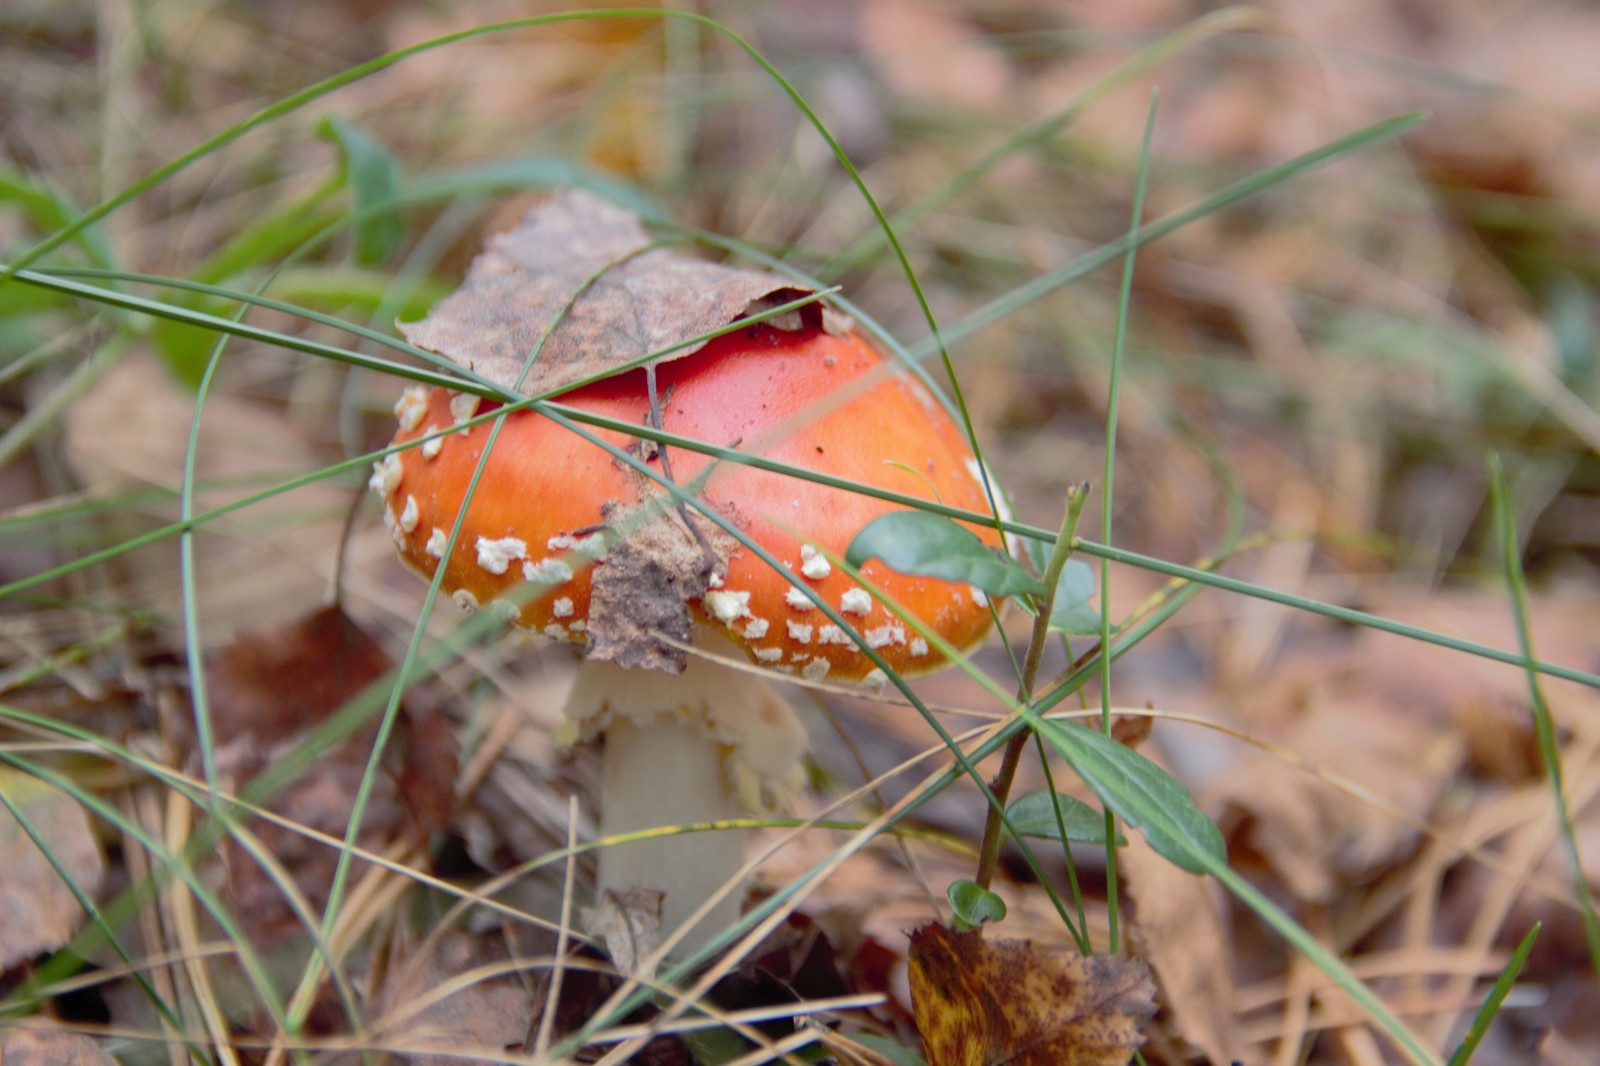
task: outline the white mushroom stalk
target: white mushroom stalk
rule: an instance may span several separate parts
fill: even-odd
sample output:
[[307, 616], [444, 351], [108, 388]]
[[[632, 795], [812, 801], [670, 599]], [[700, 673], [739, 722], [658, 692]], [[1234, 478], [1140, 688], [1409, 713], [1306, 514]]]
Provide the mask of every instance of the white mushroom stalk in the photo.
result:
[[[694, 655], [681, 675], [624, 669], [607, 662], [587, 659], [580, 667], [566, 707], [566, 741], [604, 737], [602, 837], [743, 818], [782, 809], [804, 781], [799, 757], [806, 749], [805, 734], [791, 710], [763, 678]], [[604, 848], [600, 853], [598, 890], [620, 892], [639, 885], [662, 891], [662, 933], [683, 929], [714, 894], [723, 895], [684, 935], [675, 954], [689, 954], [738, 921], [744, 893], [738, 882], [750, 830], [719, 829], [657, 836]], [[733, 656], [740, 652], [726, 640], [703, 630], [695, 641], [714, 655]]]

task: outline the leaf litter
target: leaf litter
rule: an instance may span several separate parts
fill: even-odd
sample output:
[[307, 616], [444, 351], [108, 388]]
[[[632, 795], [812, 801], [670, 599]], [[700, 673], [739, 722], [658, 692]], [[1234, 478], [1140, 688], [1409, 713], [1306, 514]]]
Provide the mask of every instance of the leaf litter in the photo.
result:
[[[1326, 130], [1323, 79], [1334, 79], [1343, 109], [1443, 104], [1405, 150], [1423, 176], [1406, 191], [1443, 223], [1427, 223], [1353, 179], [1319, 185], [1315, 219], [1292, 197], [1252, 218], [1213, 219], [1144, 251], [1138, 300], [1147, 328], [1175, 350], [1157, 378], [1127, 382], [1119, 466], [1119, 535], [1167, 559], [1198, 559], [1223, 521], [1205, 467], [1171, 426], [1208, 426], [1258, 514], [1273, 514], [1273, 486], [1307, 485], [1316, 503], [1307, 528], [1398, 530], [1426, 561], [1373, 568], [1370, 552], [1319, 545], [1304, 590], [1506, 646], [1506, 634], [1481, 631], [1504, 610], [1496, 590], [1471, 586], [1476, 465], [1485, 438], [1467, 424], [1490, 415], [1496, 447], [1560, 451], [1567, 430], [1512, 409], [1505, 388], [1452, 333], [1439, 364], [1383, 316], [1449, 316], [1490, 330], [1489, 356], [1537, 368], [1543, 358], [1539, 263], [1585, 274], [1593, 233], [1580, 210], [1594, 145], [1563, 119], [1592, 101], [1592, 14], [1549, 3], [1511, 18], [1489, 9], [1426, 13], [1374, 0], [1345, 5], [1293, 5], [1305, 41], [1331, 50], [1270, 80], [1238, 64], [1186, 63], [1162, 74], [1165, 152], [1234, 166], [1304, 148]], [[1600, 1016], [1549, 828], [1549, 799], [1526, 724], [1526, 681], [1517, 671], [1295, 620], [1243, 676], [1217, 677], [1205, 665], [1230, 659], [1231, 608], [1209, 594], [1118, 668], [1118, 698], [1206, 716], [1294, 752], [1309, 769], [1281, 772], [1183, 724], [1145, 742], [1232, 820], [1234, 857], [1356, 961], [1407, 971], [1377, 979], [1383, 992], [1433, 1018], [1442, 1047], [1504, 946], [1538, 917], [1548, 930], [1480, 1063], [1594, 1062]], [[978, 261], [1001, 254], [1025, 276], [1053, 266], [1093, 232], [1107, 185], [1079, 166], [1082, 150], [1124, 144], [1147, 102], [1139, 91], [1110, 95], [1057, 138], [1076, 168], [1061, 182], [1046, 151], [1018, 159], [912, 235], [912, 252], [942, 313], [980, 298]], [[1059, 498], [1051, 479], [1091, 470], [1101, 383], [1090, 337], [1042, 338], [1025, 323], [1004, 322], [984, 336], [983, 355], [961, 367], [981, 426], [1007, 426], [992, 460], [1024, 503]], [[951, 4], [932, 17], [905, 3], [874, 4], [866, 64], [895, 65], [890, 83], [909, 93], [946, 91], [940, 106], [1019, 121], [1051, 110], [1123, 56], [1109, 47], [1015, 55], [991, 37], [995, 16]], [[471, 41], [418, 58], [428, 86], [463, 93], [476, 123], [440, 123], [446, 156], [479, 137], [522, 138], [546, 94], [586, 85], [611, 52], [599, 26], [570, 38], [527, 36], [536, 53]], [[1305, 981], [1238, 912], [1222, 916], [1240, 988], [1231, 1033], [1255, 1061], [1374, 1061], [1357, 1018]], [[873, 985], [904, 1003], [904, 931], [925, 920], [930, 906], [913, 866], [883, 846], [808, 900], [841, 944], [833, 963], [873, 975]], [[1592, 518], [1585, 493], [1551, 487], [1548, 511], [1531, 491], [1529, 543], [1551, 588], [1534, 590], [1542, 654], [1561, 663], [1593, 664]], [[817, 181], [838, 208], [814, 220], [757, 181], [689, 193], [721, 231], [785, 241], [798, 232], [828, 248], [865, 225], [854, 200]], [[1183, 1062], [1183, 1035], [1215, 1059], [1228, 1045], [1200, 1041], [1229, 1007], [1145, 942], [1166, 1009], [1149, 1023], [1148, 1061]], [[63, 670], [18, 700], [79, 721], [96, 684], [120, 703], [97, 708], [100, 732], [157, 739], [158, 708], [117, 688], [118, 668], [92, 658], [70, 686]], [[1593, 694], [1551, 685], [1588, 861], [1594, 862]], [[660, 99], [611, 108], [592, 154], [646, 175], [661, 141]], [[465, 725], [487, 687], [547, 684], [559, 665], [476, 648], [487, 674], [452, 669], [440, 687]], [[873, 177], [908, 202], [966, 162], [974, 146], [954, 139], [879, 159]], [[1420, 57], [1443, 68], [1466, 61], [1513, 92], [1460, 94], [1439, 83], [1398, 85], [1378, 64], [1341, 65], [1339, 50]], [[1172, 2], [1140, 8], [1092, 3], [1074, 11], [1069, 33], [1112, 39], [1189, 17]], [[1142, 891], [1194, 898], [1125, 852], [1134, 936], [1173, 928]], [[1050, 918], [1034, 908], [1038, 888], [1012, 863], [998, 888], [1011, 906], [1006, 933], [1050, 943]], [[862, 742], [874, 769], [927, 744], [925, 729], [894, 707]], [[787, 144], [788, 127], [718, 122], [704, 146], [716, 161], [750, 162], [750, 144]], [[1384, 826], [1311, 772], [1325, 765], [1346, 772], [1406, 816]], [[412, 41], [449, 14], [408, 12], [403, 25], [347, 24], [355, 9], [333, 4], [321, 17], [377, 38]], [[477, 854], [509, 861], [541, 855], [535, 833], [508, 847], [510, 803], [488, 818]], [[583, 769], [531, 741], [508, 756], [539, 789]], [[278, 601], [269, 575], [227, 615], [207, 605], [220, 644]], [[249, 57], [261, 28], [214, 19], [197, 29], [220, 55]], [[12, 138], [48, 156], [66, 135], [26, 106], [15, 108]], [[144, 97], [152, 143], [192, 144], [193, 120]], [[929, 807], [929, 826], [962, 835], [974, 797], [956, 787]], [[898, 48], [897, 20], [940, 22], [941, 55]], [[1214, 384], [1237, 370], [1279, 398], [1245, 410]], [[1190, 956], [1219, 935], [1192, 907], [1172, 934]], [[963, 97], [950, 57], [982, 50], [983, 94]], [[122, 235], [150, 262], [182, 261], [151, 225]], [[1430, 754], [1455, 731], [1466, 751], [1408, 766], [1388, 726]], [[1063, 293], [1061, 316], [1093, 332], [1094, 294]], [[192, 92], [233, 103], [234, 78], [199, 71]], [[913, 855], [934, 880], [971, 866], [920, 846]], [[374, 79], [348, 88], [381, 115], [395, 90]], [[153, 568], [142, 595], [170, 607], [174, 571]], [[896, 311], [897, 288], [869, 276], [869, 305]], [[1169, 176], [1151, 203], [1183, 203], [1192, 190]], [[1141, 576], [1119, 573], [1113, 596], [1146, 595]], [[832, 55], [793, 25], [795, 56]], [[863, 107], [898, 120], [895, 100], [870, 91]], [[603, 996], [563, 1003], [574, 1027]], [[916, 1039], [901, 1017], [885, 1022], [902, 1048]], [[1517, 214], [1529, 207], [1554, 212], [1518, 233]], [[1023, 7], [1015, 17], [1049, 33], [1061, 27]], [[103, 90], [66, 66], [60, 84]], [[468, 969], [495, 955], [448, 955]], [[1262, 774], [1253, 790], [1215, 785]], [[1086, 851], [1079, 868], [1093, 886], [1095, 855]], [[1347, 315], [1350, 293], [1365, 303], [1363, 320]], [[197, 218], [191, 240], [218, 240]], [[803, 176], [825, 173], [798, 151]], [[171, 670], [158, 654], [132, 665]], [[201, 592], [229, 588], [218, 571]], [[190, 182], [175, 202], [205, 194]], [[1280, 398], [1292, 417], [1272, 420]]]

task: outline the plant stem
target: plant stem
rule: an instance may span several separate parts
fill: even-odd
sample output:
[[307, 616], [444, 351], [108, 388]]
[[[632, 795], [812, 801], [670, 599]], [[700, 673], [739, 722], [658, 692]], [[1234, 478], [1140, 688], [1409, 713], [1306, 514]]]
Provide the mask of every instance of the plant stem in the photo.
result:
[[[1037, 605], [1034, 625], [1024, 662], [1017, 702], [1031, 702], [1035, 682], [1050, 631], [1050, 620], [1060, 575], [1072, 552], [1072, 544], [1081, 514], [1087, 501], [1090, 485], [1086, 482], [1068, 487], [1064, 521], [1049, 558], [1043, 578], [1044, 591]], [[995, 800], [988, 810], [974, 881], [982, 888], [989, 889], [997, 864], [1004, 829], [1001, 819], [1021, 756], [1032, 732], [1024, 727], [1009, 739], [1002, 754], [1001, 765], [990, 785]]]

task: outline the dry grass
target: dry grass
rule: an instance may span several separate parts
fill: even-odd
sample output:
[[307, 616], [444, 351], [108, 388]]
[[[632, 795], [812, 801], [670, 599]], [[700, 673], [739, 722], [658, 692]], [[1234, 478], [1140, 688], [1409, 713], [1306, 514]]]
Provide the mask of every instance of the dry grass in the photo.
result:
[[[1024, 522], [1056, 529], [1068, 485], [1100, 478], [1117, 295], [1114, 267], [1024, 300], [1028, 285], [1125, 231], [1150, 86], [1161, 86], [1146, 217], [1166, 216], [1240, 177], [1399, 113], [1428, 108], [1425, 124], [1196, 222], [1140, 250], [1119, 408], [1114, 544], [1185, 565], [1229, 549], [1229, 577], [1510, 650], [1519, 647], [1492, 522], [1487, 455], [1504, 460], [1541, 660], [1593, 672], [1600, 661], [1600, 374], [1596, 368], [1599, 15], [1555, 4], [1428, 9], [1380, 0], [1214, 15], [1162, 61], [1130, 75], [1138, 50], [1189, 24], [1183, 5], [870, 2], [707, 6], [797, 85], [888, 210], [949, 349], [982, 445]], [[280, 630], [324, 605], [337, 576], [344, 610], [395, 659], [409, 642], [421, 598], [368, 507], [338, 549], [361, 476], [353, 472], [274, 496], [195, 531], [188, 606], [175, 536], [0, 600], [0, 791], [31, 816], [130, 955], [85, 938], [93, 970], [54, 953], [84, 924], [76, 901], [53, 899], [63, 929], [0, 963], [12, 1042], [77, 1031], [125, 1061], [354, 1061], [307, 1048], [417, 1050], [430, 1033], [467, 1033], [492, 1061], [539, 1061], [616, 989], [594, 957], [567, 955], [571, 902], [592, 872], [566, 845], [588, 839], [592, 766], [549, 740], [571, 665], [563, 654], [514, 642], [462, 640], [451, 608], [427, 620], [431, 667], [419, 672], [382, 774], [365, 771], [382, 695], [348, 711], [319, 758], [255, 795], [269, 820], [208, 822], [205, 772], [234, 790], [303, 749], [305, 718], [263, 719], [233, 654], [279, 663], [276, 689], [302, 692], [323, 669], [305, 633]], [[615, 18], [494, 33], [423, 54], [350, 85], [197, 161], [95, 226], [101, 265], [252, 290], [385, 331], [454, 285], [483, 237], [517, 216], [541, 180], [604, 175], [649, 197], [682, 224], [733, 237], [818, 275], [912, 345], [928, 333], [911, 288], [846, 174], [789, 100], [730, 40], [687, 23]], [[1475, 1063], [1569, 1063], [1600, 1058], [1599, 994], [1521, 670], [1256, 599], [1207, 590], [1114, 668], [1116, 705], [1158, 718], [1143, 751], [1179, 778], [1226, 833], [1231, 863], [1345, 960], [1434, 1048], [1448, 1055], [1510, 952], [1537, 921], [1543, 932]], [[59, 194], [68, 218], [299, 88], [405, 44], [527, 13], [525, 4], [96, 5], [12, 1], [0, 15], [0, 248], [9, 263], [56, 225], [38, 192]], [[0, 584], [11, 585], [177, 517], [197, 376], [215, 338], [12, 282], [0, 284]], [[1131, 837], [1118, 894], [1136, 953], [1151, 963], [1163, 996], [1146, 1062], [1385, 1063], [1398, 1055], [1363, 1013], [1250, 912]], [[966, 781], [947, 786], [904, 827], [841, 856], [842, 830], [769, 828], [758, 880], [774, 890], [827, 863], [763, 964], [812, 999], [877, 993], [878, 1006], [845, 1010], [834, 1048], [866, 1031], [915, 1049], [904, 1000], [905, 929], [944, 913], [944, 886], [970, 874], [984, 803]], [[197, 512], [382, 446], [397, 382], [317, 356], [230, 341], [194, 441]], [[868, 824], [949, 761], [922, 721], [902, 706], [816, 692], [819, 758], [808, 812]], [[298, 253], [319, 224], [347, 220], [351, 196], [319, 117], [353, 121], [391, 152], [413, 190], [433, 181], [451, 193], [406, 207], [404, 238], [381, 260], [359, 264], [348, 232]], [[1595, 688], [1545, 679], [1580, 849], [1594, 863], [1600, 741]], [[1031, 872], [1008, 850], [1001, 935], [1065, 946], [1061, 921]], [[999, 708], [967, 678], [942, 676], [920, 689], [956, 732], [992, 726]], [[373, 791], [347, 890], [312, 954], [352, 796], [364, 776]], [[1167, 584], [1162, 574], [1115, 567], [1110, 615], [1122, 618]], [[1107, 943], [1103, 856], [1075, 855], [1095, 943]], [[359, 347], [342, 332], [270, 310], [247, 320], [307, 341]], [[1065, 120], [953, 186], [1006, 137], [1054, 114]], [[189, 704], [205, 680], [218, 734], [196, 739]], [[338, 709], [377, 669], [302, 705]], [[97, 253], [69, 243], [44, 265], [95, 265]], [[463, 169], [491, 164], [515, 177], [470, 188]], [[653, 1061], [685, 1061], [687, 1043], [661, 1039]], [[0, 834], [0, 855], [37, 854], [28, 839]], [[1045, 786], [1042, 767], [1025, 763], [1017, 792]], [[1065, 885], [1062, 855], [1043, 850], [1046, 878]], [[978, 661], [1005, 678], [998, 644]]]

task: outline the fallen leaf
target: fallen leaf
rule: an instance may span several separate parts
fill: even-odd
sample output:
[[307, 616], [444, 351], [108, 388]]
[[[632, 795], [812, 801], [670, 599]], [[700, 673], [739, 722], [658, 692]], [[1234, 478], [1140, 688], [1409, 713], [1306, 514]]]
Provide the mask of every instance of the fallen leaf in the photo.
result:
[[[241, 786], [299, 745], [305, 736], [391, 668], [390, 659], [376, 641], [338, 607], [328, 607], [287, 625], [245, 634], [208, 659], [207, 678], [218, 772], [225, 781]], [[368, 802], [358, 843], [378, 850], [409, 835], [420, 846], [449, 820], [454, 806], [455, 751], [452, 734], [436, 711], [417, 709], [409, 699], [402, 703], [402, 718]], [[295, 823], [339, 838], [344, 835], [371, 749], [377, 723], [375, 714], [341, 743], [322, 755], [268, 803], [270, 809]], [[235, 907], [257, 944], [272, 944], [304, 932], [273, 876], [230, 843], [227, 869]], [[258, 820], [250, 828], [292, 875], [303, 894], [317, 907], [325, 901], [338, 852], [288, 828]]]
[[[587, 658], [614, 662], [625, 668], [647, 668], [681, 675], [686, 665], [686, 653], [681, 649], [691, 641], [691, 616], [687, 600], [698, 600], [708, 591], [711, 576], [726, 571], [726, 536], [705, 542], [714, 546], [709, 559], [676, 511], [661, 512], [659, 503], [653, 501], [628, 510], [605, 508], [607, 527], [629, 530], [608, 552], [603, 566], [597, 567], [592, 579]], [[702, 531], [714, 528], [701, 521]]]
[[975, 23], [937, 5], [909, 0], [876, 0], [861, 9], [861, 44], [877, 72], [893, 91], [920, 107], [950, 107], [994, 114], [1015, 99], [1016, 87], [1005, 57]]
[[14, 1028], [0, 1036], [0, 1066], [116, 1066], [116, 1060], [88, 1036], [52, 1029], [28, 1029]]
[[[349, 489], [327, 479], [270, 497], [194, 529], [195, 576], [200, 633], [207, 647], [216, 647], [243, 630], [284, 622], [324, 602], [342, 516], [349, 506]], [[179, 518], [178, 500], [196, 400], [149, 355], [136, 351], [125, 356], [65, 411], [65, 453], [85, 492], [108, 503], [99, 509], [105, 544], [124, 542]], [[283, 411], [221, 392], [209, 396], [199, 422], [195, 456], [196, 514], [318, 468], [324, 461]], [[140, 611], [181, 616], [178, 539], [170, 536], [103, 564], [122, 598]]]
[[[0, 972], [37, 954], [55, 950], [65, 945], [87, 918], [72, 891], [10, 810], [0, 806]], [[49, 784], [15, 769], [0, 768], [0, 791], [50, 850], [51, 855], [80, 891], [93, 898], [104, 875], [104, 861], [86, 812], [71, 796]]]
[[659, 890], [635, 886], [621, 893], [609, 890], [605, 891], [596, 907], [582, 909], [581, 917], [585, 930], [603, 943], [609, 956], [620, 973], [648, 981], [654, 976], [654, 967], [644, 968], [643, 961], [658, 950], [661, 940], [660, 926], [663, 895]]
[[530, 1029], [535, 1007], [532, 995], [519, 977], [513, 974], [464, 981], [445, 995], [438, 992], [457, 977], [504, 964], [503, 954], [489, 948], [490, 939], [451, 930], [440, 934], [426, 955], [414, 956], [394, 971], [379, 994], [379, 1013], [372, 1027], [391, 1044], [411, 1051], [403, 1060], [416, 1066], [464, 1066], [497, 1058], [508, 1048], [520, 1048]]
[[1112, 737], [1118, 742], [1136, 751], [1148, 740], [1152, 733], [1156, 718], [1152, 715], [1118, 715], [1112, 721]]
[[[654, 247], [636, 215], [590, 193], [567, 188], [531, 209], [518, 227], [496, 236], [474, 261], [461, 288], [434, 307], [423, 321], [398, 324], [408, 342], [442, 355], [500, 385], [532, 394], [562, 388], [728, 324], [769, 299], [776, 305], [810, 292], [782, 275], [737, 269]], [[662, 356], [664, 360], [681, 359], [704, 346], [699, 341]], [[524, 367], [536, 351], [536, 359], [524, 378]], [[541, 346], [541, 336], [561, 316]], [[806, 315], [821, 315], [820, 309], [807, 308]]]
[[1073, 952], [1040, 953], [1025, 941], [985, 940], [981, 931], [956, 932], [932, 922], [911, 933], [910, 982], [916, 1021], [932, 1066], [1122, 1066], [1144, 1041], [1139, 1028], [1155, 1011], [1153, 982], [1142, 962], [1107, 956], [1084, 957]]
[[1299, 900], [1328, 903], [1414, 848], [1417, 834], [1414, 824], [1426, 817], [1450, 788], [1464, 755], [1460, 736], [1436, 725], [1396, 714], [1387, 698], [1333, 682], [1302, 691], [1306, 713], [1279, 742], [1290, 752], [1306, 752], [1315, 769], [1331, 773], [1379, 798], [1380, 804], [1353, 801], [1347, 793], [1273, 751], [1253, 750], [1205, 795], [1205, 808], [1215, 811], [1235, 862], [1251, 857], [1270, 868]]
[[[1178, 1042], [1194, 1046], [1212, 1063], [1230, 1063], [1240, 1057], [1235, 1027], [1235, 987], [1229, 933], [1224, 924], [1222, 908], [1214, 894], [1214, 881], [1183, 871], [1155, 853], [1140, 834], [1131, 834], [1129, 842], [1119, 853], [1120, 880], [1129, 899], [1128, 928], [1131, 948], [1149, 965], [1172, 1021], [1168, 1028]], [[1187, 1061], [1189, 1054], [1165, 1056], [1162, 1061]]]

